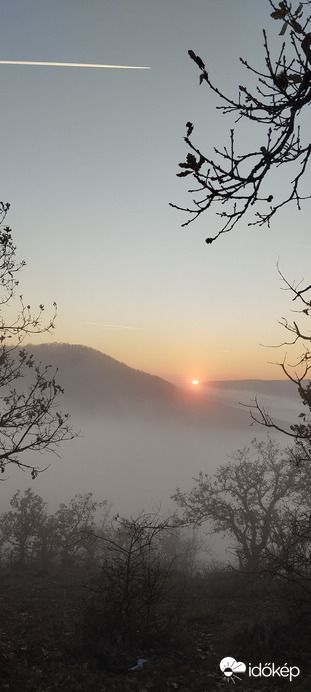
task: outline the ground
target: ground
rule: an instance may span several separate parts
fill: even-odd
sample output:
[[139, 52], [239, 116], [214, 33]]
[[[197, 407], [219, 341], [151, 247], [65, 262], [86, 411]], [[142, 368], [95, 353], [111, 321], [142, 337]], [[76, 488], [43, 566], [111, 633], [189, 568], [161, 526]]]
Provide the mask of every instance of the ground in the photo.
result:
[[[72, 692], [168, 692], [176, 690], [180, 692], [227, 692], [234, 689], [276, 692], [288, 688], [288, 680], [281, 680], [277, 687], [272, 680], [259, 681], [236, 680], [234, 687], [231, 680], [226, 680], [219, 671], [220, 651], [225, 655], [233, 653], [224, 650], [228, 626], [233, 627], [232, 614], [237, 607], [231, 602], [230, 624], [226, 619], [224, 610], [207, 618], [194, 615], [187, 619], [185, 631], [175, 633], [170, 642], [156, 641], [145, 646], [143, 650], [131, 643], [117, 642], [96, 647], [96, 651], [86, 646], [80, 631], [84, 607], [81, 588], [81, 576], [58, 572], [54, 574], [38, 570], [32, 571], [1, 572], [0, 619], [0, 690], [14, 692], [53, 692], [57, 690]], [[292, 683], [290, 688], [307, 692], [311, 687], [311, 678], [306, 672], [298, 683]], [[130, 671], [140, 657], [149, 660], [139, 671]]]

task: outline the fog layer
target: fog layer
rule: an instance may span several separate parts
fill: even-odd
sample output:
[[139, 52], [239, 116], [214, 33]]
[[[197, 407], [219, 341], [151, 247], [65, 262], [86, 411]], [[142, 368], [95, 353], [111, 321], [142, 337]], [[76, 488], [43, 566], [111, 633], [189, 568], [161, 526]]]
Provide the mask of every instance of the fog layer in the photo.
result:
[[[255, 381], [206, 383], [198, 388], [179, 388], [160, 378], [132, 369], [93, 349], [65, 344], [55, 344], [30, 347], [36, 359], [58, 368], [58, 380], [66, 392], [60, 399], [61, 410], [71, 412], [73, 428], [81, 431], [80, 436], [59, 448], [61, 459], [52, 454], [31, 458], [31, 463], [49, 467], [34, 481], [26, 474], [11, 465], [5, 475], [8, 479], [0, 485], [1, 511], [6, 510], [13, 493], [17, 488], [24, 489], [30, 486], [44, 498], [53, 512], [60, 502], [66, 502], [78, 492], [94, 491], [95, 499], [111, 501], [116, 512], [127, 515], [151, 509], [160, 504], [164, 512], [174, 509], [170, 496], [178, 486], [183, 490], [190, 489], [199, 471], [211, 473], [221, 464], [226, 463], [230, 453], [249, 444], [252, 438], [264, 439], [267, 431], [259, 425], [252, 425], [248, 408], [257, 394], [261, 403], [281, 421], [287, 424], [300, 409], [297, 391], [286, 381], [269, 382]], [[284, 446], [290, 441], [283, 439]]]

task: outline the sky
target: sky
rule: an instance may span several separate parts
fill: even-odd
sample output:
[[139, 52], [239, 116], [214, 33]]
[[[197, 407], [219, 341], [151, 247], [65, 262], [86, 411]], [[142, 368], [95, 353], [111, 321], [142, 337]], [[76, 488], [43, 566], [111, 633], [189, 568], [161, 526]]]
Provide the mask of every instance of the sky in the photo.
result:
[[[214, 82], [234, 97], [246, 73], [239, 61], [240, 55], [259, 68], [263, 63], [262, 28], [266, 28], [276, 50], [281, 41], [267, 1], [239, 0], [72, 0], [5, 0], [2, 6], [0, 60], [42, 61], [145, 66], [150, 70], [126, 70], [14, 65], [0, 65], [2, 94], [1, 107], [2, 200], [12, 203], [7, 222], [12, 228], [19, 258], [27, 261], [20, 280], [20, 292], [33, 307], [43, 302], [48, 316], [54, 300], [58, 303], [58, 315], [54, 337], [41, 336], [37, 341], [50, 340], [89, 345], [133, 367], [178, 382], [254, 378], [275, 379], [283, 377], [279, 367], [270, 363], [283, 360], [283, 354], [266, 346], [280, 343], [286, 336], [277, 321], [291, 315], [290, 295], [282, 289], [276, 263], [290, 281], [308, 277], [310, 258], [309, 221], [310, 203], [306, 202], [301, 212], [288, 207], [274, 219], [271, 228], [248, 228], [246, 222], [208, 247], [204, 238], [212, 234], [217, 222], [213, 212], [183, 230], [184, 215], [169, 207], [169, 202], [187, 206], [187, 182], [177, 178], [178, 163], [186, 158], [185, 125], [189, 120], [195, 124], [199, 143], [208, 147], [220, 146], [233, 123], [214, 109], [218, 102], [198, 81], [199, 72], [187, 54], [190, 48], [202, 57]], [[237, 131], [240, 141], [251, 147], [251, 131], [245, 127]]]

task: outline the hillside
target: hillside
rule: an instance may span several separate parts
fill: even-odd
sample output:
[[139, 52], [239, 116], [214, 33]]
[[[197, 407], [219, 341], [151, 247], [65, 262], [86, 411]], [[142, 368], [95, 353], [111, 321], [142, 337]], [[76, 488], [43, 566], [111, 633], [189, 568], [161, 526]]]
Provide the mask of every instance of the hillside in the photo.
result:
[[120, 413], [125, 410], [129, 412], [143, 411], [150, 407], [170, 406], [176, 395], [176, 389], [173, 385], [159, 377], [134, 369], [95, 349], [80, 345], [74, 345], [62, 343], [35, 345], [26, 346], [34, 355], [35, 359], [58, 369], [57, 379], [65, 391], [65, 399], [71, 406], [86, 413], [92, 413], [96, 411], [104, 411], [114, 413]]
[[60, 343], [26, 346], [33, 353], [36, 360], [58, 369], [57, 379], [66, 392], [62, 404], [73, 413], [78, 413], [84, 416], [102, 416], [168, 419], [174, 418], [192, 425], [223, 425], [231, 428], [249, 423], [247, 408], [239, 405], [240, 401], [252, 402], [255, 395], [266, 395], [268, 404], [273, 406], [273, 398], [281, 409], [280, 401], [298, 403], [298, 396], [294, 386], [288, 381], [239, 380], [207, 382], [198, 389], [182, 389], [157, 376], [132, 368], [97, 350], [86, 346]]

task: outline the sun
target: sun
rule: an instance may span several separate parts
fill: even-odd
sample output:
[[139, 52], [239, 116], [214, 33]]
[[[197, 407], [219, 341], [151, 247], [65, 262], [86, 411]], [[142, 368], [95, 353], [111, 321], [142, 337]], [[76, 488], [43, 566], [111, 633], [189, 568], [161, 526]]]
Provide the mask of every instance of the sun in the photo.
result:
[[200, 383], [199, 382], [197, 379], [195, 379], [193, 380], [192, 381], [192, 385], [196, 386]]

